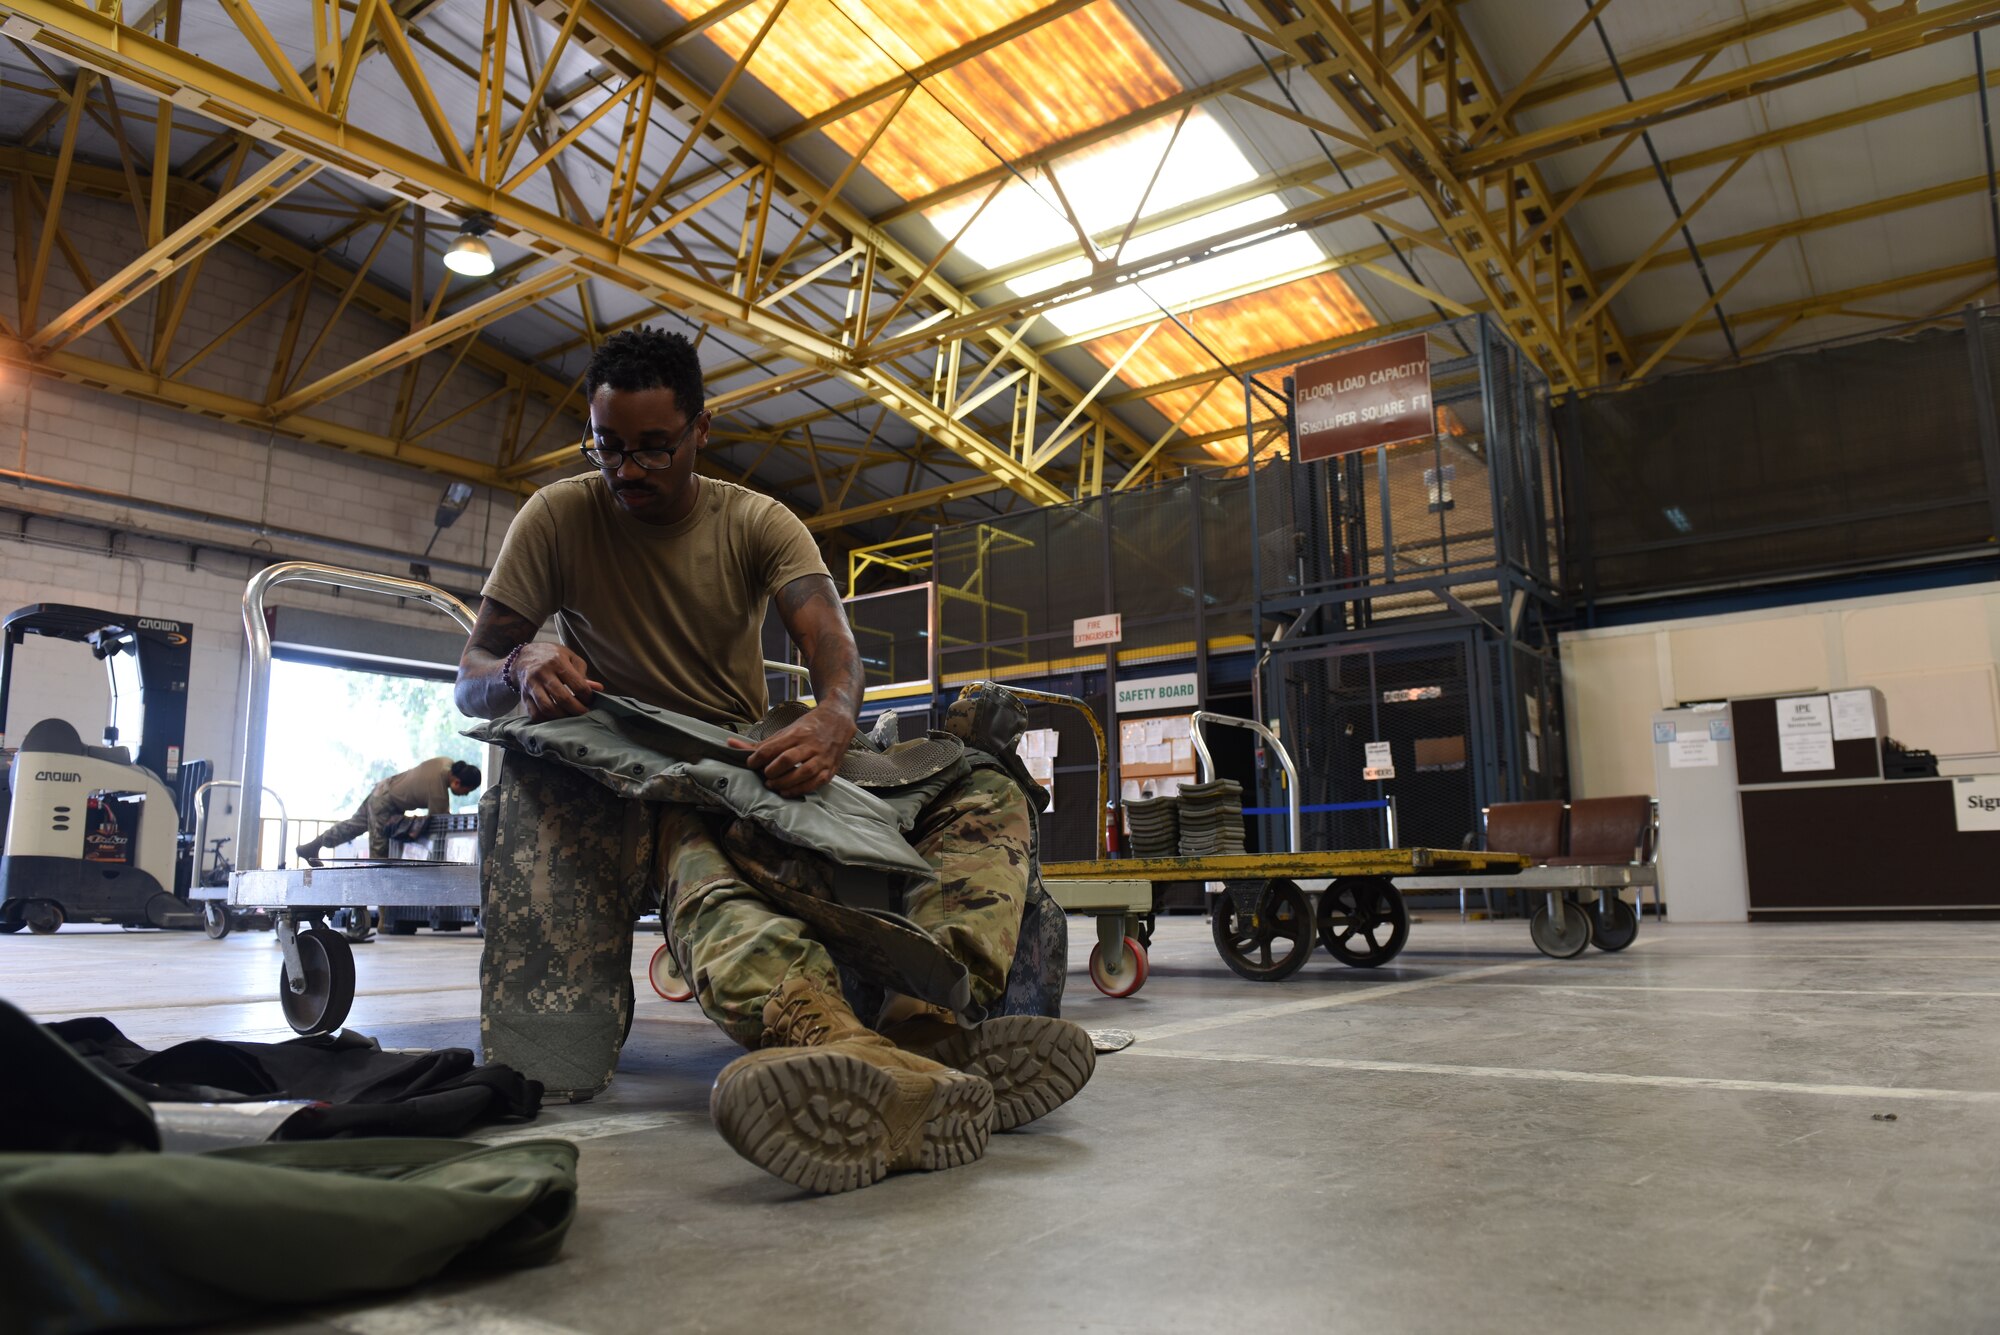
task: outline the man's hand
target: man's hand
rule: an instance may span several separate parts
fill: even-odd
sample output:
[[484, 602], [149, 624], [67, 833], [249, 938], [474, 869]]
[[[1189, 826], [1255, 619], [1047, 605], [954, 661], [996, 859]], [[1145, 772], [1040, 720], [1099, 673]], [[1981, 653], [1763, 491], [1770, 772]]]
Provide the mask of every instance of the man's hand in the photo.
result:
[[825, 785], [833, 777], [843, 752], [854, 735], [863, 692], [859, 656], [838, 595], [828, 575], [816, 574], [795, 578], [778, 591], [776, 606], [790, 637], [801, 649], [810, 672], [817, 706], [796, 722], [757, 746], [735, 742], [739, 748], [751, 751], [748, 764], [762, 774], [768, 787], [785, 797], [801, 797]]
[[822, 705], [759, 744], [732, 737], [729, 744], [736, 749], [749, 751], [748, 766], [761, 773], [768, 788], [784, 797], [799, 798], [819, 789], [833, 778], [841, 758], [856, 730], [850, 714]]
[[515, 661], [514, 676], [521, 686], [520, 698], [530, 720], [536, 722], [585, 714], [594, 693], [603, 689], [602, 684], [589, 679], [587, 665], [578, 654], [560, 645], [536, 642], [523, 645]]

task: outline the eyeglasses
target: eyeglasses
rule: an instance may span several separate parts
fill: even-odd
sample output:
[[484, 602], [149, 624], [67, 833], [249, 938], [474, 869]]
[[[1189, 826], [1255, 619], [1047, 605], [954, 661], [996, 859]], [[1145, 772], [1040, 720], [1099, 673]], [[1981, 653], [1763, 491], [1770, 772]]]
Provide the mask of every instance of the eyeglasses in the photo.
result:
[[615, 470], [621, 468], [628, 456], [649, 472], [671, 467], [679, 450], [701, 419], [703, 414], [698, 414], [687, 423], [670, 446], [648, 446], [632, 449], [609, 445], [604, 434], [596, 430], [580, 444], [581, 452], [595, 466]]

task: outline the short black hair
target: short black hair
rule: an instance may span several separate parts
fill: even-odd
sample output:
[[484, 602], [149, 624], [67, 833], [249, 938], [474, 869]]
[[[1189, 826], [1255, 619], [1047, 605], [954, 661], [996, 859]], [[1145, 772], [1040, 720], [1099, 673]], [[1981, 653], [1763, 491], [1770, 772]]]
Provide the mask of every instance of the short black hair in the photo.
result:
[[451, 766], [452, 777], [462, 784], [469, 790], [478, 788], [482, 780], [482, 772], [478, 767], [463, 761], [454, 761]]
[[596, 349], [585, 371], [584, 386], [588, 400], [602, 387], [625, 391], [665, 388], [672, 391], [676, 404], [690, 420], [704, 410], [705, 398], [700, 362], [693, 344], [684, 335], [641, 324], [615, 333]]

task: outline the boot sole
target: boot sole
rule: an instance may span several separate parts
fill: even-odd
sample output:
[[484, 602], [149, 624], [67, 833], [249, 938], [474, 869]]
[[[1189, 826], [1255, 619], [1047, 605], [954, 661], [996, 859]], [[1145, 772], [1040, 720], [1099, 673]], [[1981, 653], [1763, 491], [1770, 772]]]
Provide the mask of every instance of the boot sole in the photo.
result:
[[925, 1049], [923, 1054], [948, 1066], [982, 1078], [994, 1089], [995, 1130], [1009, 1131], [1044, 1116], [1077, 1095], [1094, 1073], [1096, 1054], [1087, 1031], [1072, 1023], [1040, 1016], [1015, 1015], [993, 1018], [970, 1030], [960, 1030], [941, 1043]]
[[891, 1121], [902, 1119], [905, 1097], [896, 1080], [883, 1070], [843, 1053], [812, 1052], [750, 1067], [714, 1088], [710, 1112], [720, 1134], [742, 1157], [794, 1186], [824, 1195], [863, 1188], [900, 1169], [938, 1171], [973, 1162], [983, 1156], [993, 1123], [993, 1094], [984, 1081], [955, 1072], [939, 1073], [921, 1114], [921, 1126], [899, 1150]]

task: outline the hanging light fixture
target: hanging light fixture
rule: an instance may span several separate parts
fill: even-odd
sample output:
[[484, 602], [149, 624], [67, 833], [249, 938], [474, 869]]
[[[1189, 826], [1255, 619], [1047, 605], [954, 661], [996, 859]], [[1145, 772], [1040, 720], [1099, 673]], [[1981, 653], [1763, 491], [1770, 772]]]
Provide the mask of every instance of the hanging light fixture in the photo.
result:
[[483, 215], [476, 215], [466, 219], [461, 225], [459, 233], [443, 257], [445, 267], [455, 273], [470, 277], [482, 277], [493, 273], [495, 265], [490, 249], [482, 238], [491, 227], [491, 220]]

